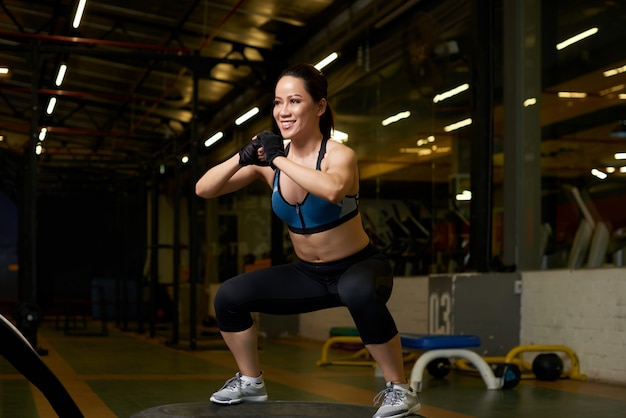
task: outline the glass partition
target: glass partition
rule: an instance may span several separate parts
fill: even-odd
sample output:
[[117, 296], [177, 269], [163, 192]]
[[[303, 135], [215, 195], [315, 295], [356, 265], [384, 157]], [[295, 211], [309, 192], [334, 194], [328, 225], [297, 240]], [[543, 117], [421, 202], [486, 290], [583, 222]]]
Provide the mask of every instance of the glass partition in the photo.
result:
[[[347, 134], [347, 144], [358, 153], [361, 180], [361, 210], [372, 239], [391, 258], [397, 276], [467, 271], [470, 244], [471, 160], [471, 118], [474, 92], [483, 87], [472, 84], [472, 29], [471, 2], [450, 0], [442, 2], [423, 2], [383, 28], [360, 35], [340, 52], [340, 59], [324, 70], [329, 80], [329, 100], [335, 111], [337, 133]], [[541, 107], [541, 151], [539, 156], [541, 169], [541, 231], [534, 246], [521, 251], [541, 251], [543, 269], [623, 266], [623, 250], [626, 246], [626, 212], [620, 209], [626, 205], [626, 163], [615, 158], [626, 151], [626, 51], [624, 47], [626, 12], [621, 2], [569, 1], [542, 2], [536, 22], [541, 22], [541, 94], [524, 105]], [[503, 169], [506, 159], [503, 152], [504, 118], [503, 93], [502, 2], [496, 2], [493, 47], [495, 52], [493, 188], [492, 228], [492, 242], [493, 270], [516, 268], [498, 263], [505, 241], [503, 203]], [[514, 187], [525, 187], [523, 178]]]

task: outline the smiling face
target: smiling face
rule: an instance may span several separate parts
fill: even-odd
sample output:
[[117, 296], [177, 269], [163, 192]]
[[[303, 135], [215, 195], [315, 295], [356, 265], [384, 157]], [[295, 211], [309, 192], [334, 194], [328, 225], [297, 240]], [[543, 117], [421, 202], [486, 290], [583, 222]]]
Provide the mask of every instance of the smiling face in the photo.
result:
[[300, 78], [289, 76], [284, 76], [278, 82], [275, 89], [275, 95], [273, 113], [274, 118], [284, 138], [295, 140], [312, 136], [319, 137], [320, 133], [319, 122], [320, 117], [324, 112], [326, 108], [326, 101], [323, 99], [316, 103], [306, 89], [305, 82]]

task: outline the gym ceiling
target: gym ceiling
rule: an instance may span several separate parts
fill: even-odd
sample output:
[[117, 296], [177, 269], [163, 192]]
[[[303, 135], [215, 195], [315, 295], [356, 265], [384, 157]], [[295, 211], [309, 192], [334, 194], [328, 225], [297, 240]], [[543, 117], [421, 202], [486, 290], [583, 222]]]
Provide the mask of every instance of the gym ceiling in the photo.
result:
[[[415, 131], [400, 132], [392, 145], [370, 131], [359, 95], [375, 80], [384, 80], [385, 86], [398, 92], [396, 101], [424, 101], [415, 107], [429, 109], [433, 93], [428, 79], [419, 87], [405, 85], [395, 76], [399, 61], [425, 50], [430, 54], [416, 71], [432, 63], [444, 71], [450, 86], [470, 80], [467, 62], [461, 59], [436, 60], [433, 46], [453, 41], [462, 49], [471, 45], [471, 3], [460, 0], [372, 0], [350, 1], [237, 0], [221, 1], [195, 0], [88, 0], [78, 29], [72, 27], [78, 0], [0, 0], [0, 67], [7, 67], [10, 73], [0, 76], [0, 148], [23, 156], [33, 135], [46, 131], [38, 161], [41, 187], [57, 187], [68, 180], [84, 183], [140, 177], [152, 172], [156, 166], [177, 164], [197, 144], [201, 166], [220, 161], [233, 152], [257, 129], [269, 129], [268, 120], [273, 84], [279, 72], [289, 64], [302, 61], [314, 63], [336, 50], [341, 57], [324, 71], [330, 79], [330, 95], [337, 95], [337, 121], [351, 133], [351, 144], [359, 154], [364, 178], [383, 175], [393, 180], [432, 179], [427, 157], [398, 154], [399, 147], [415, 147]], [[601, 28], [598, 34], [583, 45], [558, 56], [544, 52], [543, 90], [541, 98], [542, 144], [542, 167], [545, 174], [574, 177], [587, 175], [591, 167], [612, 165], [614, 152], [625, 151], [624, 138], [610, 135], [626, 116], [626, 101], [617, 98], [619, 93], [626, 93], [626, 73], [607, 80], [602, 70], [626, 65], [626, 6], [620, 0], [559, 0], [544, 8], [544, 19], [554, 19], [552, 38], [557, 39], [592, 24]], [[232, 121], [252, 106], [259, 106], [264, 117], [246, 128], [236, 128]], [[496, 142], [503, 137], [503, 108], [496, 103], [494, 127]], [[571, 100], [564, 106], [558, 91], [586, 91], [585, 100]], [[226, 133], [222, 142], [208, 149], [202, 143], [217, 130]], [[436, 156], [449, 173], [453, 153]], [[362, 62], [363, 45], [372, 47], [366, 70]], [[68, 66], [60, 87], [55, 82], [60, 65]], [[438, 115], [429, 114], [422, 124], [429, 126], [438, 125]], [[51, 98], [57, 101], [51, 116], [45, 112]], [[496, 174], [504, 159], [495, 151]], [[467, 111], [467, 100], [455, 111]], [[380, 107], [393, 107], [393, 103], [379, 103]], [[501, 62], [496, 63], [496, 73], [501, 73]], [[447, 175], [434, 178], [447, 183]], [[443, 111], [442, 118], [452, 117]]]

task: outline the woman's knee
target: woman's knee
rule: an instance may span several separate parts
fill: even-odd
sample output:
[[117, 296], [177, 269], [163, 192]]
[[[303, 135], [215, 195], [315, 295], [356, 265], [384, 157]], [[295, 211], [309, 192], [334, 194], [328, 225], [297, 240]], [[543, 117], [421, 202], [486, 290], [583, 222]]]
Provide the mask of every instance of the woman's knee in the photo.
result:
[[234, 278], [226, 281], [220, 285], [216, 294], [213, 302], [216, 313], [218, 317], [226, 313], [230, 310], [232, 310], [232, 307], [240, 304], [241, 302], [239, 299], [241, 294], [238, 290], [238, 288], [234, 282], [230, 281], [235, 279]]
[[216, 294], [213, 302], [218, 326], [222, 331], [233, 332], [238, 332], [249, 328], [254, 323], [251, 315], [247, 309], [243, 308], [245, 302], [241, 300], [241, 293], [236, 285], [231, 284], [226, 281], [219, 288]]

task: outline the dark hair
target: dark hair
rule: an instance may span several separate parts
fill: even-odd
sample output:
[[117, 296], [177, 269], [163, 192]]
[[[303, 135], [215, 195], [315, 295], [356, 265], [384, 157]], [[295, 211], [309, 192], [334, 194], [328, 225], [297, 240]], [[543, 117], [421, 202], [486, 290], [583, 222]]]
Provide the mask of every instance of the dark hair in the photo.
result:
[[307, 91], [312, 97], [315, 102], [319, 102], [322, 98], [327, 100], [327, 106], [325, 111], [320, 118], [319, 127], [324, 139], [330, 138], [332, 130], [334, 130], [334, 117], [333, 112], [327, 97], [328, 83], [326, 78], [322, 72], [318, 70], [313, 66], [308, 64], [297, 64], [284, 70], [281, 74], [278, 79], [279, 80], [285, 76], [292, 76], [303, 80]]

